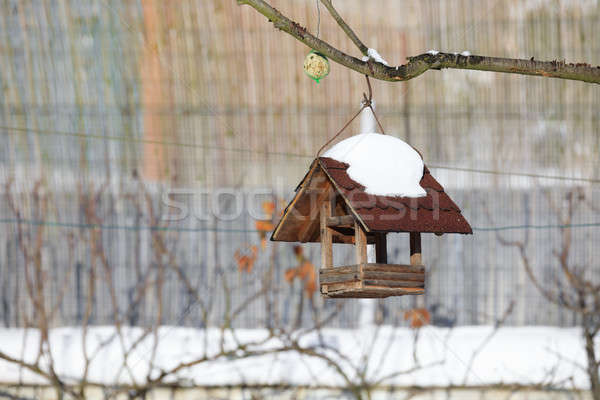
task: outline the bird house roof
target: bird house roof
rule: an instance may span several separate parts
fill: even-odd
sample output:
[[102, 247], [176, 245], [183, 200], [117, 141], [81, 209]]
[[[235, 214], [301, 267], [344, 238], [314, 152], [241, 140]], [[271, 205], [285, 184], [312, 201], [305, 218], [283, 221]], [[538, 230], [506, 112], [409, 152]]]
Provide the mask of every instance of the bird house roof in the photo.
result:
[[462, 214], [460, 209], [451, 199], [425, 166], [419, 183], [426, 193], [424, 197], [409, 197], [381, 196], [366, 193], [365, 187], [353, 180], [347, 173], [348, 164], [324, 156], [314, 160], [309, 170], [297, 188], [295, 196], [286, 208], [282, 217], [274, 231], [271, 240], [294, 242], [316, 242], [320, 240], [319, 217], [320, 205], [325, 201], [329, 201], [331, 194], [335, 194], [337, 214], [350, 214], [359, 222], [366, 232], [415, 232], [472, 234], [472, 228]]

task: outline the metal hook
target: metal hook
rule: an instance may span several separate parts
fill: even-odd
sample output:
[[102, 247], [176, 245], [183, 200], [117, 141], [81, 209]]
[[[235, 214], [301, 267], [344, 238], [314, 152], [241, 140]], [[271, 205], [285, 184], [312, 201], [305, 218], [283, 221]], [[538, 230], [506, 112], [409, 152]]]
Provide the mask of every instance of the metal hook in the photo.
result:
[[363, 92], [363, 105], [366, 107], [371, 107], [372, 101], [372, 89], [368, 75], [365, 75], [366, 80], [368, 88], [368, 97], [367, 94]]

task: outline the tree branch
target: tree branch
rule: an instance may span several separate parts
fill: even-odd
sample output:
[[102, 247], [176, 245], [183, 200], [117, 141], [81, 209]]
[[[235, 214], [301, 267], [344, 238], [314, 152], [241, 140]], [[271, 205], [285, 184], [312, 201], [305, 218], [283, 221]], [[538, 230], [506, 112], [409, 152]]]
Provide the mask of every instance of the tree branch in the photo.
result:
[[[288, 18], [263, 0], [238, 0], [238, 4], [246, 4], [252, 7], [267, 18], [276, 28], [289, 34], [309, 47], [323, 54], [332, 60], [348, 68], [376, 79], [393, 82], [410, 80], [431, 69], [439, 70], [444, 68], [489, 71], [558, 78], [600, 84], [600, 66], [594, 67], [585, 63], [567, 63], [563, 61], [543, 61], [494, 57], [437, 52], [427, 53], [408, 58], [408, 64], [391, 67], [370, 60], [366, 62], [342, 52], [328, 43], [317, 38], [296, 22]], [[329, 0], [321, 0], [338, 23], [364, 54], [364, 46], [331, 5]]]
[[357, 36], [347, 23], [346, 23], [333, 6], [331, 0], [321, 0], [321, 2], [327, 9], [331, 15], [335, 20], [341, 28], [352, 41], [356, 45], [363, 55], [368, 56], [368, 48]]

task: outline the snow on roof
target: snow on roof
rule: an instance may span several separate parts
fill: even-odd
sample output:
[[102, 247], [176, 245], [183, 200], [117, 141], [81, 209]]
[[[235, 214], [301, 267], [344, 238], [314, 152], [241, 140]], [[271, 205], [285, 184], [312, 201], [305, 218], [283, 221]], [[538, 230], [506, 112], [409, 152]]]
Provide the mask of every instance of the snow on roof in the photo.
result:
[[338, 143], [322, 155], [348, 164], [347, 174], [355, 181], [365, 187], [365, 193], [381, 196], [419, 197], [426, 197], [426, 193], [419, 183], [423, 175], [424, 167], [423, 160], [417, 151], [405, 142], [393, 136], [374, 133], [366, 133], [353, 136]]

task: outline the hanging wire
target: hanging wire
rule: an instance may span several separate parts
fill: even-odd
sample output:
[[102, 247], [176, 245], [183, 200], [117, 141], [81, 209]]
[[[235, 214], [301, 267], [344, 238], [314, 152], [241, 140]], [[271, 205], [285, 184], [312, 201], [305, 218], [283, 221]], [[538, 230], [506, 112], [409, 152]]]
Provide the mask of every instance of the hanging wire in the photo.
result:
[[[20, 218], [6, 218], [0, 220], [0, 224], [16, 224], [34, 226], [43, 226], [59, 228], [96, 229], [126, 231], [144, 231], [142, 230], [157, 231], [190, 232], [204, 232], [206, 231], [217, 232], [252, 233], [265, 232], [257, 229], [237, 228], [220, 228], [207, 226], [201, 227], [186, 227], [155, 225], [135, 225], [101, 224], [71, 222], [59, 221], [37, 220]], [[586, 223], [562, 224], [545, 224], [539, 225], [531, 224], [515, 225], [493, 226], [472, 226], [473, 231], [489, 232], [513, 230], [549, 230], [575, 228], [593, 228], [600, 227], [600, 222], [590, 222]]]
[[321, 20], [320, 5], [320, 0], [316, 0], [317, 14], [318, 18], [317, 23], [316, 38], [319, 39], [320, 33], [320, 24]]
[[321, 152], [341, 134], [353, 121], [367, 106], [368, 105], [363, 104], [356, 114], [342, 127], [340, 131], [339, 131], [321, 147], [318, 151], [316, 155], [316, 158], [318, 158]]
[[378, 124], [382, 134], [385, 134], [384, 130], [378, 118], [372, 105], [372, 87], [368, 75], [365, 76], [367, 83], [368, 91], [368, 95], [363, 92], [363, 99], [361, 102], [362, 106], [354, 116], [330, 139], [319, 149], [315, 157], [318, 158], [321, 152], [341, 134], [354, 120], [365, 108], [370, 108]]
[[[155, 140], [131, 137], [119, 136], [114, 136], [97, 133], [83, 132], [73, 132], [39, 129], [26, 127], [0, 126], [0, 131], [15, 132], [32, 132], [50, 136], [56, 135], [58, 136], [82, 138], [88, 140], [97, 140], [144, 144], [144, 143], [186, 148], [195, 148], [220, 150], [238, 153], [266, 154], [270, 155], [300, 158], [314, 158], [309, 154], [305, 154], [289, 152], [242, 148], [234, 148], [225, 146], [169, 141]], [[505, 171], [484, 169], [461, 167], [427, 163], [428, 168], [458, 171], [482, 174], [488, 174], [502, 176], [514, 176], [528, 178], [558, 180], [570, 182], [578, 182], [594, 184], [600, 184], [600, 179], [568, 176], [540, 174], [514, 171]]]

